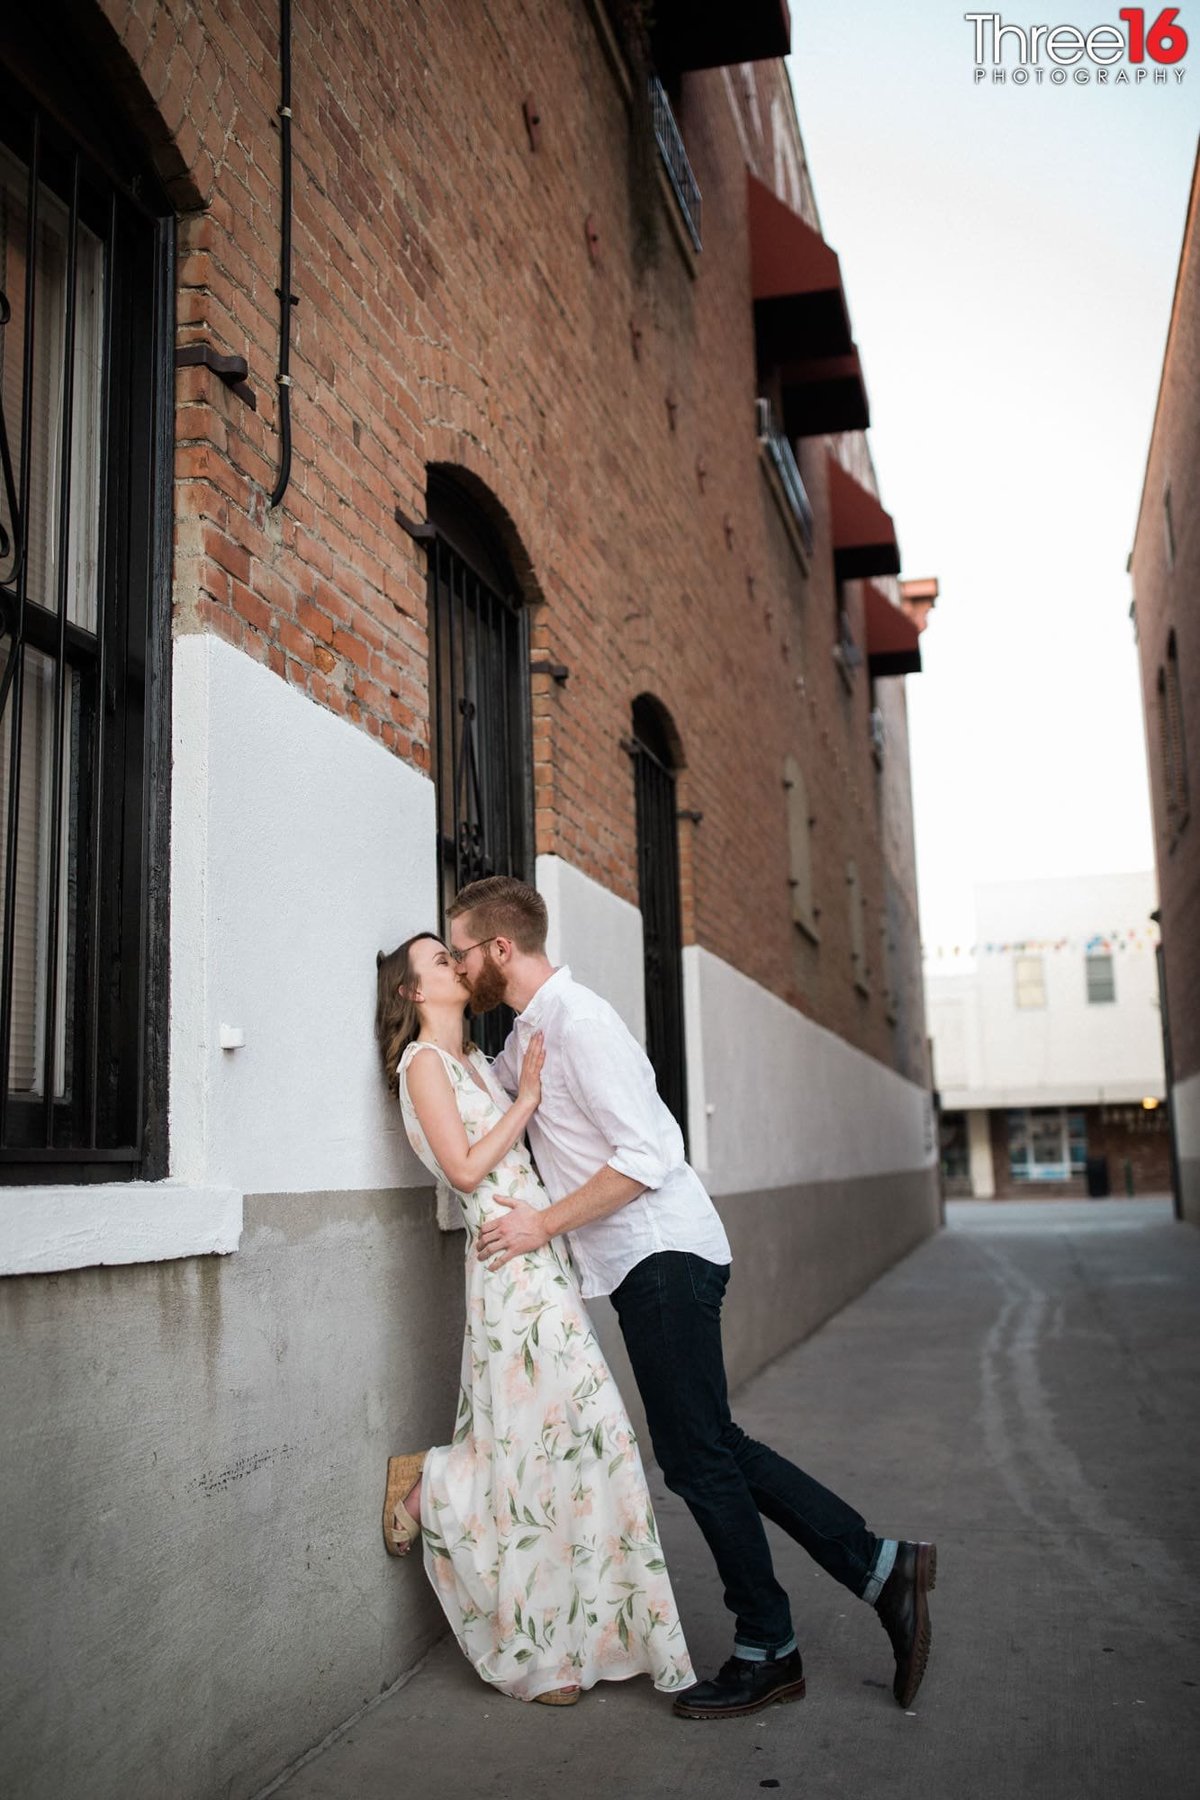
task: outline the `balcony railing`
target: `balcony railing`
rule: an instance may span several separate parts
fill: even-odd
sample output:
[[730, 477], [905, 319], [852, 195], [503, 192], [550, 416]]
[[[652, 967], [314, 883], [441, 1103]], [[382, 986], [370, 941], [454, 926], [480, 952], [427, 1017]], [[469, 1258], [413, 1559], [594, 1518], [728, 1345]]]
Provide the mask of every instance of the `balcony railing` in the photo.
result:
[[760, 398], [756, 401], [758, 437], [770, 456], [788, 503], [794, 515], [807, 555], [812, 555], [814, 525], [812, 508], [789, 439], [774, 424], [770, 399]]
[[693, 246], [697, 252], [701, 250], [701, 194], [689, 162], [682, 138], [666, 93], [658, 77], [652, 75], [648, 78], [654, 133], [667, 175]]

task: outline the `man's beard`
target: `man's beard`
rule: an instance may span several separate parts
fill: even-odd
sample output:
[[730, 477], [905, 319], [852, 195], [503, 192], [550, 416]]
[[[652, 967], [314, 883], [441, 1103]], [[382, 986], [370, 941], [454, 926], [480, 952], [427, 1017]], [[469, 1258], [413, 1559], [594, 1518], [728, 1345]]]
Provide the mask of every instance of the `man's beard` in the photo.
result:
[[473, 1016], [481, 1016], [495, 1009], [504, 1002], [506, 985], [503, 971], [488, 956], [484, 961], [480, 974], [472, 981], [470, 988], [470, 1011]]

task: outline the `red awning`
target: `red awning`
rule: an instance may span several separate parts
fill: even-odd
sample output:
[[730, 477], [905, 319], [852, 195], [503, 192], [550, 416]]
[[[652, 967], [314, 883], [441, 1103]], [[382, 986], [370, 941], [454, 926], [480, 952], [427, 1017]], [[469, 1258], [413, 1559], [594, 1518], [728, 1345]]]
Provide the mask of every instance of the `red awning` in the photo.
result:
[[751, 259], [751, 283], [760, 367], [804, 359], [839, 356], [851, 351], [852, 343], [838, 257], [817, 231], [775, 195], [769, 187], [748, 171], [748, 217]]
[[828, 457], [830, 503], [835, 569], [838, 580], [854, 580], [884, 574], [899, 574], [901, 563], [894, 523], [875, 495], [844, 470], [835, 457]]
[[726, 0], [658, 0], [649, 8], [651, 39], [657, 65], [688, 71], [784, 57], [791, 51], [791, 23], [787, 0], [740, 0], [733, 6]]
[[869, 404], [857, 348], [845, 355], [814, 358], [803, 362], [790, 362], [780, 367], [783, 418], [788, 437], [800, 438], [867, 429], [870, 422]]
[[921, 670], [918, 626], [905, 612], [891, 602], [875, 584], [866, 583], [863, 590], [869, 672], [874, 677], [915, 673]]

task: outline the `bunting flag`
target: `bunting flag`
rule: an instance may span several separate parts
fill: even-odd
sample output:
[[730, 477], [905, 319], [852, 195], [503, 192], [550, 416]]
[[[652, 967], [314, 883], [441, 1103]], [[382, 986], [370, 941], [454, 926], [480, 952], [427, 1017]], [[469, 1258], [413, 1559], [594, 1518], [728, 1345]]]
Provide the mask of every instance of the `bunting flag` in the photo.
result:
[[1154, 924], [1078, 936], [929, 946], [922, 944], [922, 953], [924, 961], [944, 961], [963, 956], [1040, 954], [1068, 952], [1090, 954], [1123, 952], [1128, 949], [1154, 950], [1160, 942], [1160, 934]]

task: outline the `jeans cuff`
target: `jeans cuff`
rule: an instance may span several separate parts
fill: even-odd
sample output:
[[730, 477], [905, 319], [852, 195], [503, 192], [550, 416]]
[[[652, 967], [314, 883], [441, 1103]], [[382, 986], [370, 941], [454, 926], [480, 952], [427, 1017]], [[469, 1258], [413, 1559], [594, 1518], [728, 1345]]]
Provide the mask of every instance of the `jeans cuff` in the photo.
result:
[[868, 1604], [874, 1606], [895, 1564], [898, 1548], [898, 1540], [882, 1539], [879, 1544], [873, 1564], [861, 1597]]
[[789, 1655], [797, 1649], [797, 1642], [793, 1633], [780, 1647], [769, 1648], [759, 1645], [747, 1645], [735, 1639], [734, 1654], [740, 1660], [750, 1662], [763, 1662], [777, 1660]]

